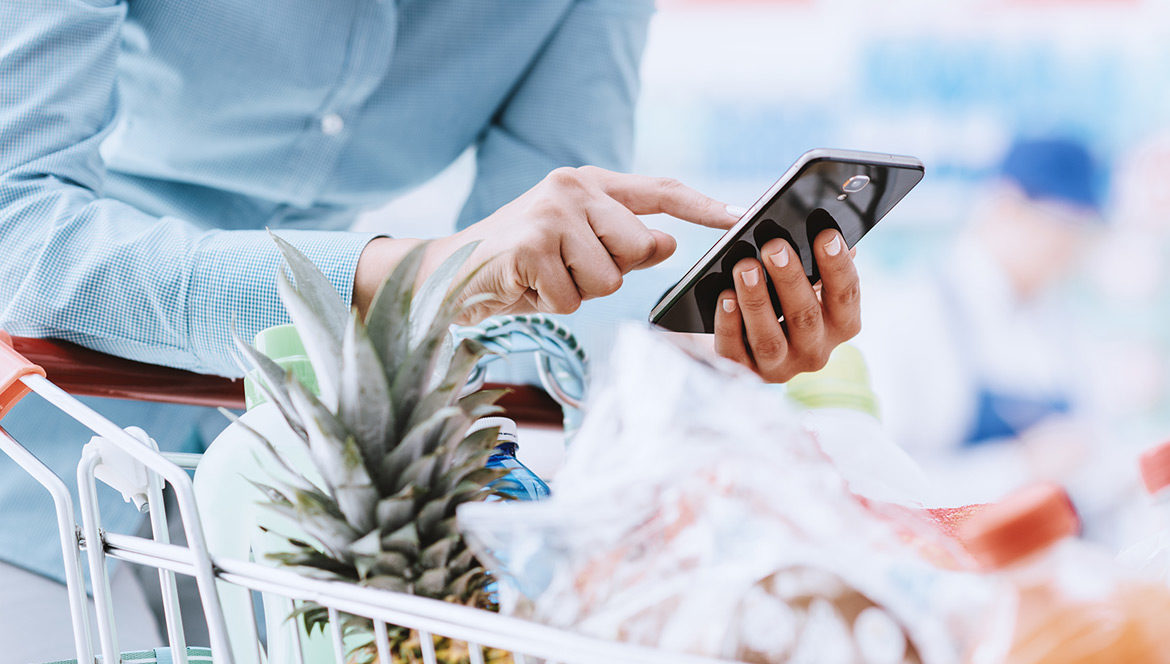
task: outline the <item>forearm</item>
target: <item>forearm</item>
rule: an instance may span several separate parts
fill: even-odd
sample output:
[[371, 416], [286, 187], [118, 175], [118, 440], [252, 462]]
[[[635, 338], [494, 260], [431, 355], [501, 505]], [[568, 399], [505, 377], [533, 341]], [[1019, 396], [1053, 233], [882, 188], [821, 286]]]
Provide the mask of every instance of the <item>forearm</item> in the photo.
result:
[[[174, 217], [155, 218], [116, 200], [97, 198], [87, 191], [46, 180], [15, 185], [0, 178], [0, 197], [15, 201], [0, 208], [0, 325], [20, 334], [64, 338], [100, 351], [140, 361], [226, 375], [239, 374], [233, 358], [233, 332], [247, 339], [265, 327], [288, 322], [276, 290], [276, 276], [284, 263], [266, 231], [210, 231]], [[317, 263], [344, 297], [351, 295], [358, 258], [373, 235], [339, 232], [283, 231], [279, 232]]]

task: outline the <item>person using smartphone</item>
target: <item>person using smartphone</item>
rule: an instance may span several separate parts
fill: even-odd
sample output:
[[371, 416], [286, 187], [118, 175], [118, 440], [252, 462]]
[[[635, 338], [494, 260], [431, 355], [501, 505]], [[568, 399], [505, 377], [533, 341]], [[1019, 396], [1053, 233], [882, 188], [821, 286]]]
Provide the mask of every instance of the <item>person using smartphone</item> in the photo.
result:
[[[362, 311], [400, 256], [417, 241], [345, 231], [357, 213], [434, 176], [468, 148], [476, 150], [477, 178], [459, 219], [468, 228], [431, 244], [428, 267], [465, 242], [481, 240], [475, 259], [489, 262], [471, 290], [493, 296], [475, 315], [521, 311], [570, 312], [587, 299], [613, 294], [627, 272], [662, 262], [675, 248], [673, 237], [646, 228], [636, 215], [664, 212], [694, 223], [726, 229], [736, 221], [723, 205], [672, 180], [618, 174], [629, 162], [639, 62], [653, 5], [652, 0], [546, 0], [524, 3], [470, 3], [453, 0], [295, 0], [275, 6], [248, 1], [4, 0], [0, 8], [0, 326], [17, 335], [56, 337], [133, 360], [235, 376], [232, 327], [245, 338], [286, 319], [274, 285], [281, 258], [264, 229], [277, 231], [319, 265], [340, 292]], [[814, 367], [858, 324], [856, 275], [840, 241], [827, 235], [817, 245], [825, 276], [824, 306], [807, 282], [798, 282], [778, 246], [765, 264], [745, 264], [737, 271], [739, 290], [724, 299], [718, 349], [775, 380]], [[7, 599], [44, 596], [40, 590], [16, 591], [60, 574], [49, 503], [0, 465], [0, 560], [0, 641], [9, 647], [68, 644], [47, 630], [65, 626], [63, 609]], [[86, 439], [34, 400], [25, 400], [4, 425], [67, 476], [79, 450], [64, 443]], [[198, 450], [200, 409], [103, 402], [94, 406], [115, 421], [148, 426], [164, 450]], [[786, 338], [759, 297], [764, 278], [776, 279], [797, 323]], [[141, 516], [126, 511], [101, 517], [111, 530], [131, 532]], [[51, 653], [8, 651], [15, 659], [45, 661]]]

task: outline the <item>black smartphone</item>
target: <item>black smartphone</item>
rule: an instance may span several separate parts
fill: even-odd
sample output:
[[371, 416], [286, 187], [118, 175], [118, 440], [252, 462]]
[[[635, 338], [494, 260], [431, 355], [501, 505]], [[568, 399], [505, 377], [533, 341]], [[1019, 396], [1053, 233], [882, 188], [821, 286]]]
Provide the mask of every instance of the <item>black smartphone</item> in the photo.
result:
[[[834, 149], [814, 149], [803, 154], [793, 165], [703, 257], [661, 298], [651, 311], [650, 322], [668, 330], [692, 333], [713, 333], [718, 294], [732, 287], [732, 267], [746, 257], [760, 258], [758, 249], [773, 238], [783, 237], [798, 254], [809, 280], [815, 284], [821, 280], [811, 248], [817, 234], [831, 227], [839, 230], [850, 248], [888, 213], [924, 176], [924, 165], [915, 157]], [[769, 281], [769, 289], [776, 312], [780, 311], [779, 301], [774, 288]]]

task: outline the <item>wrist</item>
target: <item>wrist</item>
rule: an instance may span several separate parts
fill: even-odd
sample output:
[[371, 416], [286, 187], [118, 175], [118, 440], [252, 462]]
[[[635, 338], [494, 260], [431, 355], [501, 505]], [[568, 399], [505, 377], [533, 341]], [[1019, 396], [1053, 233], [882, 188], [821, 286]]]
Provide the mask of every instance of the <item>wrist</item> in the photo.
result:
[[366, 245], [359, 257], [353, 283], [352, 303], [358, 310], [360, 316], [364, 317], [378, 289], [401, 259], [413, 248], [423, 241], [418, 239], [378, 237], [372, 240]]

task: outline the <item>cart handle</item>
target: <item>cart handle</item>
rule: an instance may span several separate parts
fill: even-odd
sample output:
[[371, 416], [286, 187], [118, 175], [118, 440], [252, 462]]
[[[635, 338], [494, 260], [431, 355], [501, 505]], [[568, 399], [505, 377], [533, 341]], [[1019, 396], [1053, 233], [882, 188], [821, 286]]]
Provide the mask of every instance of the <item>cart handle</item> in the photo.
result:
[[[40, 338], [12, 337], [0, 330], [0, 419], [29, 390], [19, 379], [34, 374], [45, 376], [68, 393], [75, 395], [226, 408], [240, 410], [244, 408], [243, 381], [143, 363], [112, 356], [64, 341]], [[509, 417], [526, 424], [562, 426], [563, 414], [560, 405], [543, 390], [535, 386], [487, 384], [486, 388], [506, 388], [510, 391], [499, 402]]]
[[12, 337], [12, 348], [30, 362], [45, 368], [41, 373], [65, 391], [76, 396], [88, 396], [239, 409], [244, 405], [242, 380], [206, 375], [129, 360], [109, 355], [60, 340], [40, 338]]
[[0, 329], [0, 420], [31, 390], [21, 381], [24, 377], [32, 375], [46, 376], [46, 372], [43, 368], [25, 357], [14, 348], [12, 337]]

